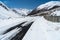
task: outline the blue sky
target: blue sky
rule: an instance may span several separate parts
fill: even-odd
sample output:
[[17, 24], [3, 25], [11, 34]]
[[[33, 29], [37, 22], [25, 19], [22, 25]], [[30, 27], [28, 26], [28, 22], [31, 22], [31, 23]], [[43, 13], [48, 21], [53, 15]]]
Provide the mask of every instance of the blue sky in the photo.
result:
[[0, 0], [1, 1], [5, 3], [8, 7], [13, 8], [22, 8], [33, 9], [37, 7], [39, 5], [45, 3], [49, 1], [60, 1], [58, 0]]

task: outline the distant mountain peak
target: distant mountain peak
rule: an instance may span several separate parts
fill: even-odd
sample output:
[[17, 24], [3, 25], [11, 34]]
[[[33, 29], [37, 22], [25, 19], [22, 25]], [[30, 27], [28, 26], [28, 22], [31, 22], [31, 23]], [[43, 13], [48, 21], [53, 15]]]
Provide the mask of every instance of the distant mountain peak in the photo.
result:
[[29, 13], [30, 12], [32, 11], [30, 9], [22, 8], [17, 9], [19, 8], [13, 8], [12, 10], [21, 15], [28, 15]]

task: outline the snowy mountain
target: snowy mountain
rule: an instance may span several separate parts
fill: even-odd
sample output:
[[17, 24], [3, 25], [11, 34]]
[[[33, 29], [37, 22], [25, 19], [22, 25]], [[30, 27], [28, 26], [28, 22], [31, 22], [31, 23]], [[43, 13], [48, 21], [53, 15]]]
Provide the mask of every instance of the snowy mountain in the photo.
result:
[[55, 14], [55, 11], [60, 11], [60, 1], [51, 1], [49, 2], [48, 2], [44, 4], [40, 5], [36, 8], [29, 14], [27, 15], [48, 15], [52, 14], [57, 15], [58, 13]]
[[28, 15], [31, 11], [32, 10], [26, 9], [19, 8], [21, 9], [16, 8], [12, 8], [12, 9], [8, 7], [2, 2], [0, 0], [0, 19], [4, 19], [13, 18], [17, 18]]
[[5, 18], [9, 18], [20, 17], [16, 14], [9, 8], [3, 3], [0, 1], [0, 18], [5, 19]]
[[0, 18], [3, 19], [7, 19], [5, 18], [9, 19], [7, 18], [13, 18], [20, 17], [20, 15], [19, 15], [14, 12], [9, 8], [2, 2], [0, 0]]
[[[60, 2], [60, 1], [52, 1], [48, 2], [44, 4], [40, 5], [36, 8], [34, 10], [33, 9], [31, 13], [31, 10], [27, 9], [23, 9], [21, 7], [20, 9], [16, 8], [11, 9], [7, 7], [4, 3], [0, 2], [0, 40], [60, 40], [60, 4], [59, 6]], [[28, 16], [27, 17], [27, 15], [28, 15]], [[31, 17], [31, 15], [32, 15], [32, 16]], [[21, 17], [22, 16], [24, 17]], [[3, 19], [5, 20], [2, 20]]]
[[24, 16], [29, 14], [32, 10], [27, 9], [23, 8], [25, 9], [22, 8], [18, 9], [19, 8], [15, 8], [11, 10], [15, 11], [14, 12], [20, 15]]

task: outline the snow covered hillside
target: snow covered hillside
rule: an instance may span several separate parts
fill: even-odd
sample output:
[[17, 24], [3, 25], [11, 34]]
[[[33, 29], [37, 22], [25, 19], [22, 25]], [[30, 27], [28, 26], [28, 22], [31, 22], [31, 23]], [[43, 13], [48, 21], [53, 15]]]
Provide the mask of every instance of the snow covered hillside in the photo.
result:
[[15, 8], [11, 10], [15, 11], [17, 14], [24, 16], [28, 15], [32, 10], [20, 8], [21, 9]]
[[3, 19], [7, 18], [7, 19], [9, 18], [20, 17], [15, 13], [3, 3], [0, 1], [0, 18]]
[[[39, 16], [43, 15], [41, 16], [46, 15], [52, 15], [52, 16], [56, 15], [54, 16], [58, 15], [57, 16], [60, 16], [58, 14], [60, 13], [60, 12], [58, 13], [56, 13], [55, 15], [55, 13], [55, 12], [60, 11], [60, 3], [59, 1], [52, 1], [48, 2], [44, 4], [40, 5], [36, 8], [29, 14], [27, 15], [38, 15], [36, 16], [40, 15]], [[54, 14], [54, 15], [53, 15], [51, 14]]]
[[22, 17], [23, 14], [23, 16], [28, 15], [28, 13], [32, 12], [30, 11], [32, 10], [24, 9], [16, 9], [18, 8], [12, 9], [7, 7], [4, 3], [0, 1], [0, 19], [6, 19], [13, 18], [17, 18]]

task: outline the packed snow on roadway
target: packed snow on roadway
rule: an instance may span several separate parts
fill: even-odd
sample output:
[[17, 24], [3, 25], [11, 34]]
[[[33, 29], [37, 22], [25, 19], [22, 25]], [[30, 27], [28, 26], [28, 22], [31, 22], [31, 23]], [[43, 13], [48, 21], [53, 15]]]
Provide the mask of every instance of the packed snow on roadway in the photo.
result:
[[24, 37], [23, 40], [60, 40], [60, 23], [48, 21], [43, 17], [38, 17], [32, 25]]

